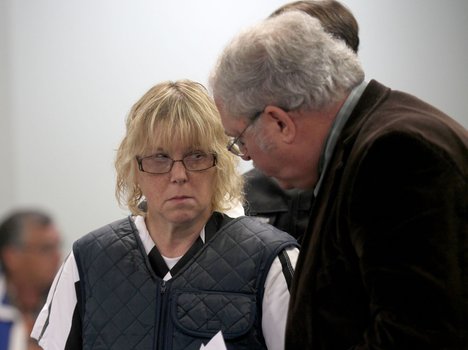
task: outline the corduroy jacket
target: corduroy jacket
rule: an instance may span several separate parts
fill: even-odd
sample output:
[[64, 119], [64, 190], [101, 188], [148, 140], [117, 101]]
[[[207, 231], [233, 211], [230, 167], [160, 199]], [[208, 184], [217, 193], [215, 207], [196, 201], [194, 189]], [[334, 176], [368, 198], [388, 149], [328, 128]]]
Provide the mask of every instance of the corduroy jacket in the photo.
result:
[[466, 349], [468, 326], [468, 239], [467, 220], [468, 138], [466, 129], [435, 108], [408, 94], [391, 90], [375, 81], [370, 81], [342, 131], [320, 190], [312, 208], [308, 232], [303, 240], [293, 282], [286, 337], [286, 350], [308, 349], [317, 350], [328, 349]]

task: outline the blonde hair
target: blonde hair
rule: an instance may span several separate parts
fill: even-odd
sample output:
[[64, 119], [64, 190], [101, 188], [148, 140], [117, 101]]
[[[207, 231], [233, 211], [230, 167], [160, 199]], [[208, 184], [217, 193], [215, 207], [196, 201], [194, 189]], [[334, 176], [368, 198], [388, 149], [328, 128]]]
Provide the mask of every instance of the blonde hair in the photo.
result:
[[137, 176], [138, 168], [136, 158], [157, 147], [161, 147], [169, 149], [174, 145], [174, 139], [185, 145], [189, 145], [195, 149], [216, 154], [217, 160], [215, 178], [213, 185], [214, 193], [212, 200], [213, 211], [225, 211], [229, 209], [236, 203], [243, 203], [243, 178], [237, 171], [238, 158], [225, 149], [228, 139], [224, 132], [217, 109], [207, 91], [201, 84], [187, 80], [174, 81], [167, 81], [156, 85], [144, 94], [133, 106], [126, 120], [126, 133], [118, 149], [115, 164], [117, 179], [115, 195], [120, 205], [128, 207], [133, 215], [146, 215], [140, 205], [143, 199], [143, 194], [137, 183]]

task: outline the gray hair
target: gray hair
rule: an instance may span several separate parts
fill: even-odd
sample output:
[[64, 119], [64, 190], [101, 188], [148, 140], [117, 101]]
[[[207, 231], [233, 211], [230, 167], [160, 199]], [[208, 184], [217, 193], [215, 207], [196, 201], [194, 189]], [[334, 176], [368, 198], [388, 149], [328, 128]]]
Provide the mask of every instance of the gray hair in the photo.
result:
[[250, 116], [270, 105], [275, 105], [287, 110], [305, 109], [310, 110], [320, 110], [327, 107], [345, 97], [348, 92], [364, 80], [364, 73], [356, 54], [341, 41], [326, 33], [317, 19], [299, 11], [289, 11], [272, 18], [269, 18], [242, 32], [229, 43], [222, 53], [210, 77], [210, 85], [215, 99], [221, 103], [223, 109], [233, 117]]

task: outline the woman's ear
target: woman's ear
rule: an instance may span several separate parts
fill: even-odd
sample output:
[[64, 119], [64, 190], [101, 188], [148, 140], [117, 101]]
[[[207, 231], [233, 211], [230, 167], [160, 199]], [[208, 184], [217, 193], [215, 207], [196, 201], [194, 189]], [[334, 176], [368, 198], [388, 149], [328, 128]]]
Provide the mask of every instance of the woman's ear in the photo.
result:
[[296, 125], [290, 115], [284, 110], [278, 107], [268, 105], [264, 111], [265, 117], [270, 118], [270, 121], [274, 123], [273, 129], [276, 133], [276, 137], [284, 142], [288, 143], [292, 143], [296, 135]]

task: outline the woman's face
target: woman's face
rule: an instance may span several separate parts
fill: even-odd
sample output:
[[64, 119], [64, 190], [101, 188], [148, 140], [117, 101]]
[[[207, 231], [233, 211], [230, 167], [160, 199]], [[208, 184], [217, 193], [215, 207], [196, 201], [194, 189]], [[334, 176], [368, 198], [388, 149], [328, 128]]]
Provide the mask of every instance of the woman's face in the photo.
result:
[[[177, 161], [172, 164], [172, 168], [169, 172], [161, 174], [152, 174], [138, 170], [137, 179], [140, 188], [147, 201], [147, 213], [150, 220], [153, 219], [165, 221], [165, 223], [177, 225], [189, 223], [199, 220], [206, 220], [211, 216], [212, 210], [212, 198], [214, 194], [214, 187], [216, 167], [211, 167], [208, 169], [200, 171], [191, 171], [187, 170], [181, 161]], [[163, 162], [170, 162], [170, 159], [175, 160], [187, 159], [186, 163], [190, 165], [190, 161], [197, 161], [197, 157], [205, 153], [188, 147], [175, 146], [169, 150], [160, 148], [141, 156], [156, 155], [157, 159], [162, 159]]]

